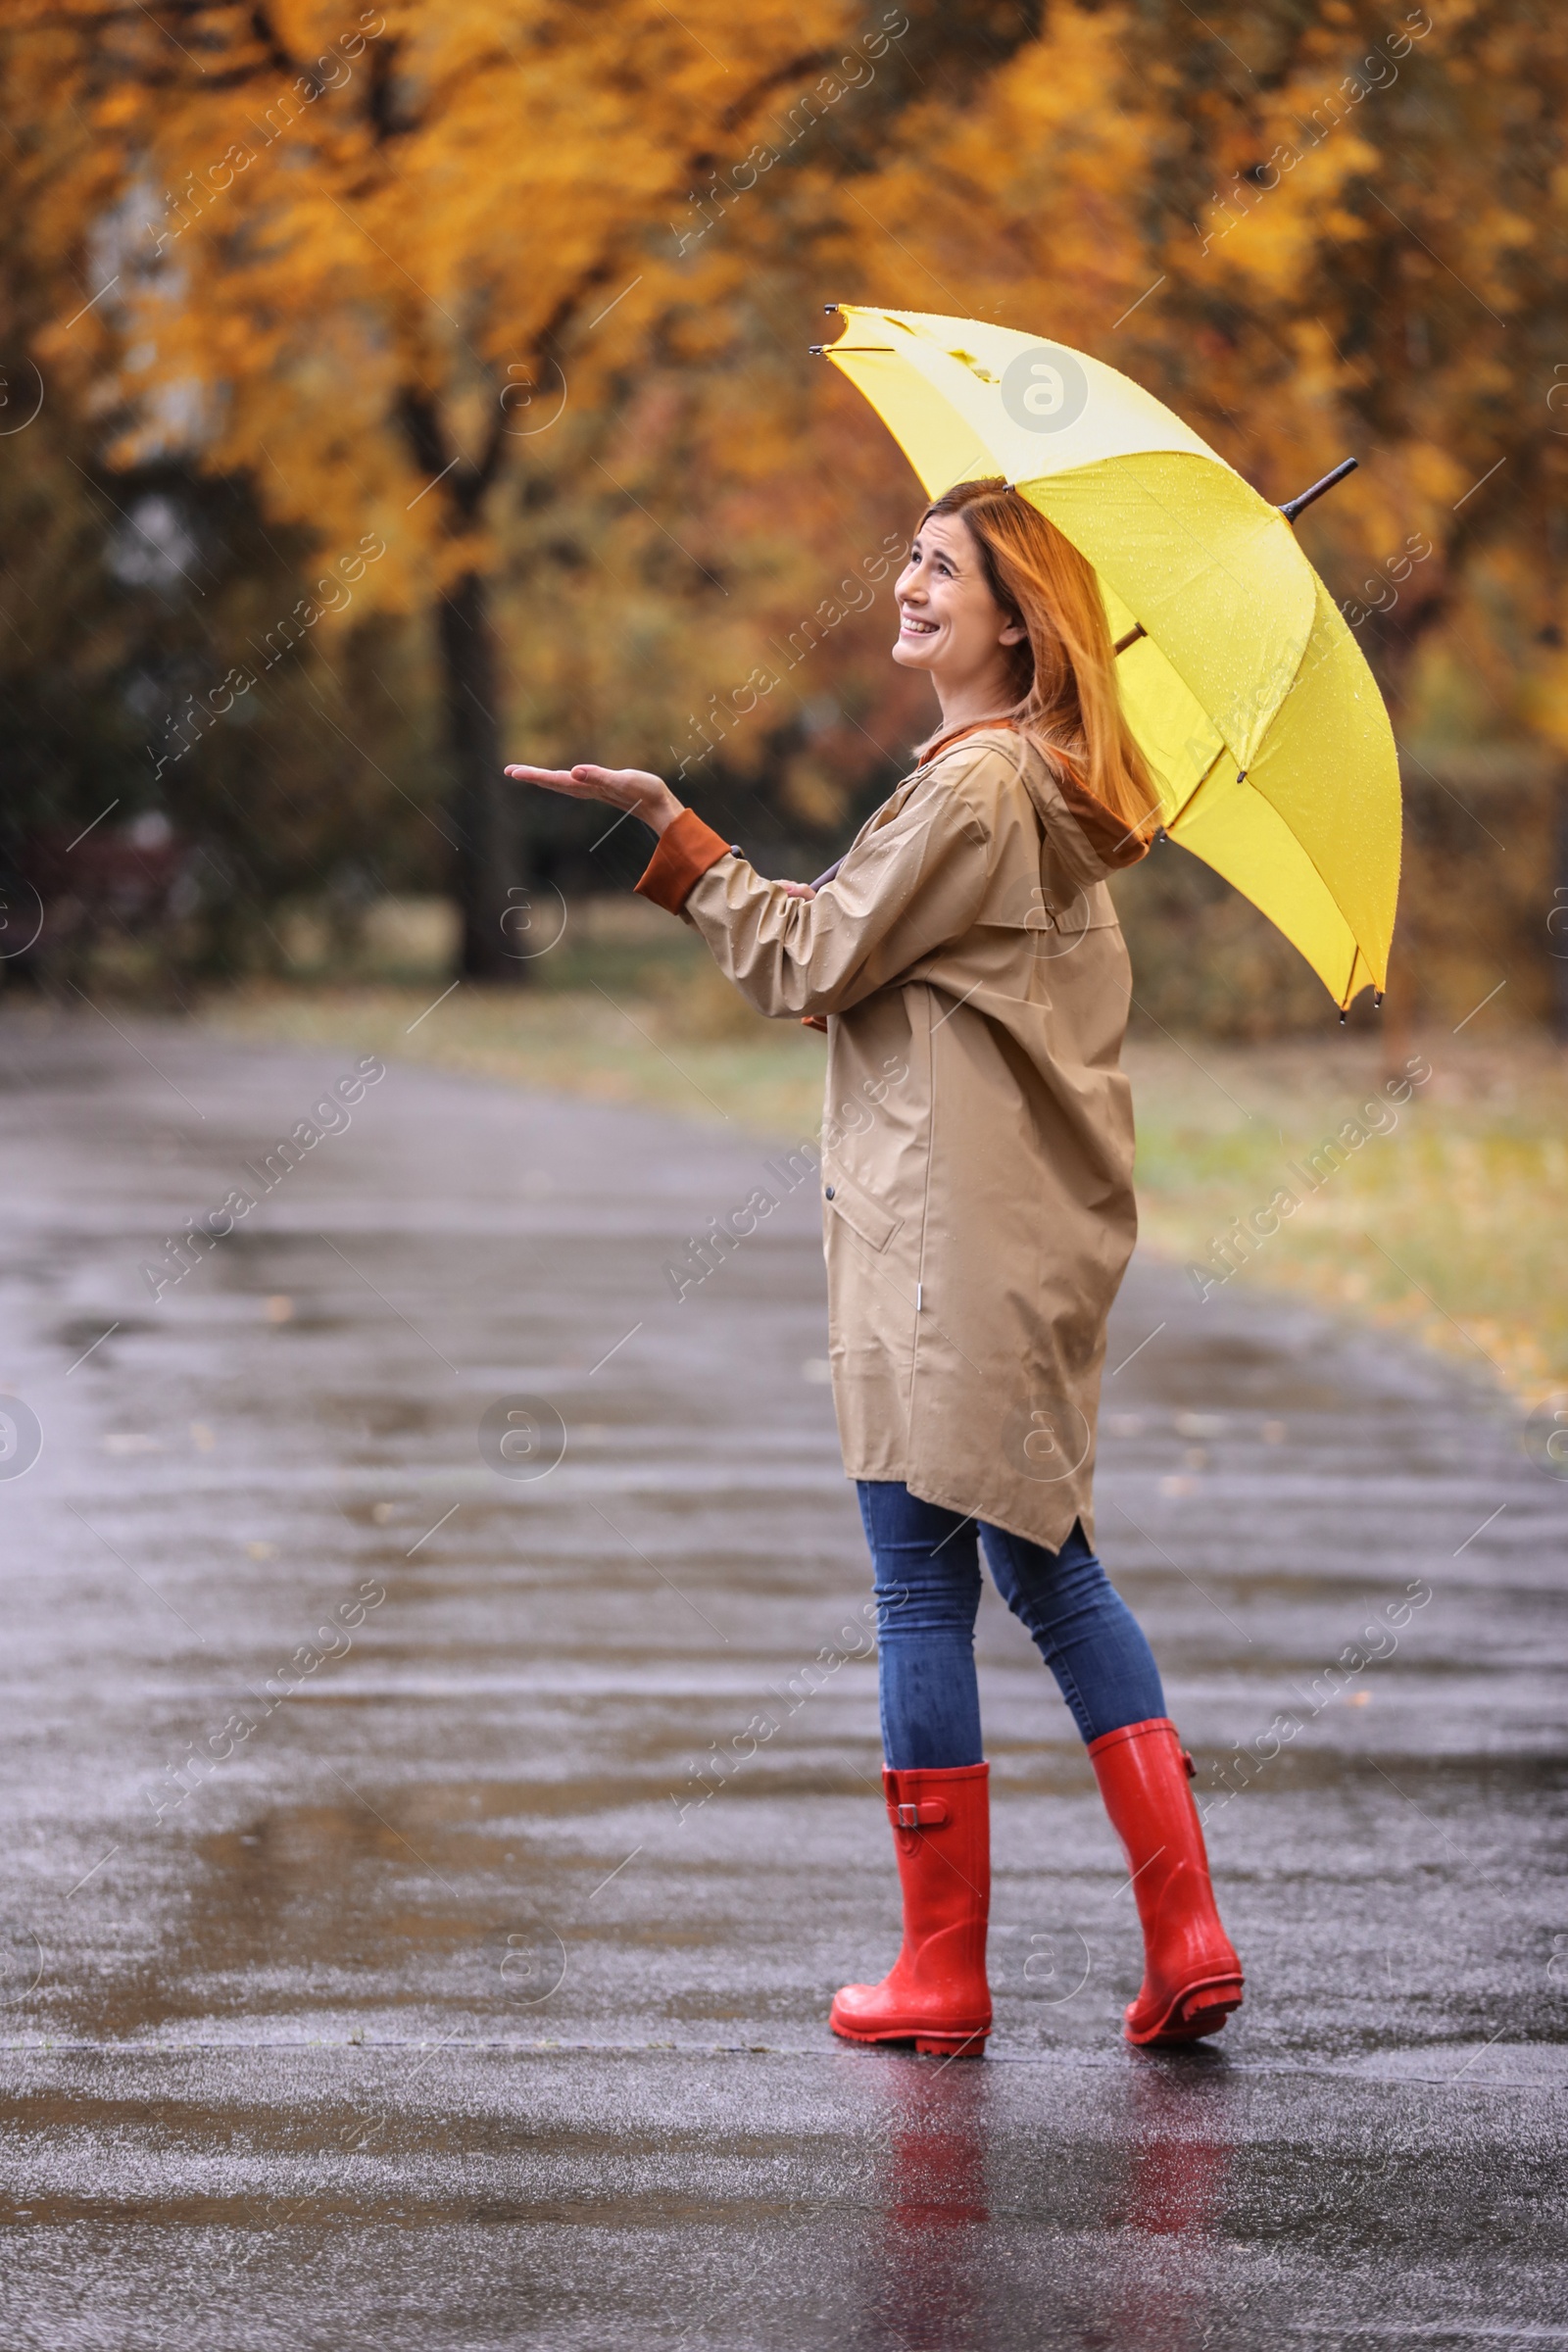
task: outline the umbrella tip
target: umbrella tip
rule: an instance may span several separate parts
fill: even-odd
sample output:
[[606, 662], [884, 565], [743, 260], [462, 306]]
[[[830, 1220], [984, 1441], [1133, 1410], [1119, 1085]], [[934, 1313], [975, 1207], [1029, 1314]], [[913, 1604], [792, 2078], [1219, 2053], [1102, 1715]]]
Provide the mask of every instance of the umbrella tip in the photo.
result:
[[823, 306], [825, 315], [830, 317], [839, 315], [841, 308], [837, 303], [828, 303]]
[[1380, 990], [1374, 990], [1374, 1010], [1381, 1010], [1384, 1001], [1384, 992]]
[[1348, 1007], [1342, 1007], [1339, 1014], [1339, 1025], [1343, 1027], [1348, 1025]]
[[1288, 522], [1294, 523], [1301, 513], [1314, 503], [1328, 490], [1335, 486], [1358, 467], [1358, 459], [1351, 457], [1345, 460], [1306, 491], [1282, 505], [1278, 510]]

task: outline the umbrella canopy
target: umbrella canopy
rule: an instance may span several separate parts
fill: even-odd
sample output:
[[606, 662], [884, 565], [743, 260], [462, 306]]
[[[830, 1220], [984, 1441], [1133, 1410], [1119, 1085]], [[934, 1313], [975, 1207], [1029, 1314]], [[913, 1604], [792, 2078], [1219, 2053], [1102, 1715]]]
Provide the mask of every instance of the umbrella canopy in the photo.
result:
[[886, 423], [933, 499], [960, 481], [1001, 474], [1052, 520], [1095, 566], [1113, 639], [1144, 631], [1118, 657], [1123, 705], [1160, 790], [1166, 832], [1247, 895], [1298, 948], [1343, 1008], [1365, 986], [1385, 987], [1399, 871], [1400, 805], [1396, 753], [1383, 701], [1348, 628], [1298, 546], [1289, 521], [1178, 417], [1129, 378], [1086, 354], [979, 320], [841, 306], [847, 331], [823, 353], [858, 388]]

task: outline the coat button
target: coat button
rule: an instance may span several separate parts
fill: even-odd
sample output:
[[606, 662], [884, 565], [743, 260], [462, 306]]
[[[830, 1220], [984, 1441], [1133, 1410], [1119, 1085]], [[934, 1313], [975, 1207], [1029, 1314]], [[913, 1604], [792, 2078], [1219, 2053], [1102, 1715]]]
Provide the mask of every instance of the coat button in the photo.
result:
[[835, 1188], [830, 1185], [825, 1189], [825, 1197], [828, 1200], [832, 1200], [835, 1197]]

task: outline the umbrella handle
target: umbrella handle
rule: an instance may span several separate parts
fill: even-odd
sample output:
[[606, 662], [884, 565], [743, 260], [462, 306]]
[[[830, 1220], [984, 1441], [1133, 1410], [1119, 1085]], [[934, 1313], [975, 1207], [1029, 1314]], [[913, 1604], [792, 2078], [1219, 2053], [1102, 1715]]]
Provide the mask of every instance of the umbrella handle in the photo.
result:
[[[1278, 510], [1287, 521], [1294, 524], [1299, 514], [1358, 466], [1358, 460], [1350, 456], [1301, 494], [1281, 506]], [[1144, 624], [1139, 623], [1114, 644], [1113, 653], [1119, 655], [1147, 634]]]

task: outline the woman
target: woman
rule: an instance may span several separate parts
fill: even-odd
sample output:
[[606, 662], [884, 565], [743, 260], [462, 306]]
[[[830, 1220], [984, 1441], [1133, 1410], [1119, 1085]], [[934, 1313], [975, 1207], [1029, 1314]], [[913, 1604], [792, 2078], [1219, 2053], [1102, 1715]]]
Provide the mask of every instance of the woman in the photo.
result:
[[1242, 1970], [1218, 1919], [1184, 1757], [1147, 1641], [1094, 1555], [1091, 1482], [1106, 1318], [1136, 1238], [1130, 1090], [1118, 1067], [1131, 977], [1104, 874], [1145, 855], [1158, 823], [1155, 790], [1121, 711], [1104, 612], [1090, 565], [1042, 514], [1000, 479], [960, 484], [927, 510], [899, 582], [896, 662], [930, 674], [942, 714], [937, 734], [821, 888], [767, 881], [651, 773], [512, 766], [508, 775], [639, 814], [659, 838], [638, 891], [698, 928], [725, 974], [762, 1014], [811, 1019], [829, 1035], [822, 1180], [834, 1394], [847, 1473], [857, 1481], [878, 1594], [884, 1786], [904, 1895], [904, 1946], [882, 1984], [842, 1987], [830, 2023], [846, 2038], [979, 2055], [992, 2022], [985, 1959], [990, 1819], [972, 1643], [980, 1588], [976, 1539], [1001, 1593], [1034, 1638], [1079, 1727], [1127, 1859], [1145, 1936], [1146, 1977], [1124, 2024], [1134, 2043], [1183, 2042], [1217, 2032], [1242, 1998]]

